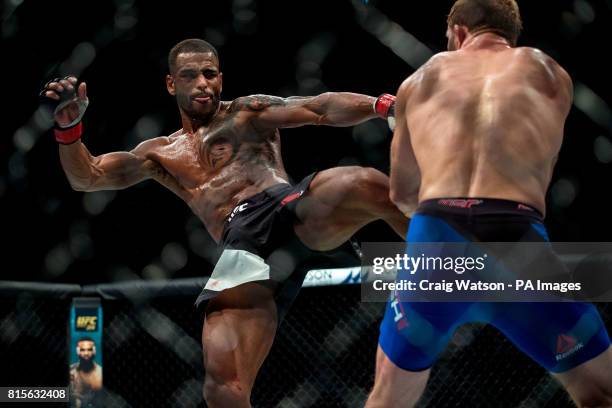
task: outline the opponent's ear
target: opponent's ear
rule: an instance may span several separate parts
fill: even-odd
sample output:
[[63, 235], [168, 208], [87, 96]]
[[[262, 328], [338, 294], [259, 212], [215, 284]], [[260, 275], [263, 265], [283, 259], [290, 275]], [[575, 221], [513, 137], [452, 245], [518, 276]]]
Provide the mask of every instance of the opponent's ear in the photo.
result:
[[460, 49], [461, 47], [465, 41], [469, 33], [469, 31], [466, 26], [458, 25], [456, 24], [453, 26], [453, 30], [455, 37], [456, 44], [455, 45], [457, 49]]
[[221, 72], [219, 73], [220, 87], [220, 93], [222, 93], [223, 87], [223, 73]]
[[168, 93], [173, 96], [176, 96], [175, 84], [174, 79], [172, 75], [168, 74], [166, 77], [166, 85]]
[[94, 344], [92, 350], [93, 350], [93, 354], [96, 354], [96, 347]]

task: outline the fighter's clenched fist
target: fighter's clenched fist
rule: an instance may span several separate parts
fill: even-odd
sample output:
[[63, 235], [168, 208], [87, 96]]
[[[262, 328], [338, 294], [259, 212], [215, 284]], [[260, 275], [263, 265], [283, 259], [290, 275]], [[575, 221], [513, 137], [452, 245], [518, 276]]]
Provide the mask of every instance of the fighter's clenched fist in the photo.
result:
[[78, 79], [74, 76], [68, 76], [62, 79], [56, 78], [48, 82], [40, 93], [43, 103], [48, 104], [52, 107], [55, 124], [55, 132], [56, 141], [62, 144], [70, 144], [79, 139], [82, 133], [82, 125], [81, 121], [89, 103], [86, 91], [86, 85], [83, 81], [78, 85]]

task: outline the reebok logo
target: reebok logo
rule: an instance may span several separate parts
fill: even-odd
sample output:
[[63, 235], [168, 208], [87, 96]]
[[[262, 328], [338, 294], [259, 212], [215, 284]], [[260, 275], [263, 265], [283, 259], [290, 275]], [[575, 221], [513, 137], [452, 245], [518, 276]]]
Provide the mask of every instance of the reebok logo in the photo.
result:
[[568, 357], [573, 354], [577, 351], [584, 347], [583, 343], [577, 341], [577, 339], [572, 336], [564, 334], [560, 334], [557, 338], [556, 351], [556, 360], [559, 361]]

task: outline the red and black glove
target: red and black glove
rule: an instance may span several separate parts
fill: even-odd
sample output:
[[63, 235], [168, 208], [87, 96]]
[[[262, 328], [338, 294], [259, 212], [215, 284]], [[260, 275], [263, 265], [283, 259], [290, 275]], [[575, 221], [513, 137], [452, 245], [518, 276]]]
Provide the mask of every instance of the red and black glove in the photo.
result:
[[389, 128], [393, 131], [395, 127], [395, 103], [396, 97], [392, 95], [388, 94], [382, 94], [375, 100], [374, 105], [374, 109], [377, 114], [383, 119], [387, 119], [389, 126]]
[[72, 76], [68, 76], [62, 79], [56, 78], [47, 82], [40, 93], [41, 103], [52, 108], [55, 123], [54, 132], [56, 141], [61, 144], [71, 144], [80, 139], [83, 131], [82, 122], [82, 118], [87, 108], [89, 102], [86, 93], [86, 86], [84, 82], [77, 86], [78, 81], [76, 77]]

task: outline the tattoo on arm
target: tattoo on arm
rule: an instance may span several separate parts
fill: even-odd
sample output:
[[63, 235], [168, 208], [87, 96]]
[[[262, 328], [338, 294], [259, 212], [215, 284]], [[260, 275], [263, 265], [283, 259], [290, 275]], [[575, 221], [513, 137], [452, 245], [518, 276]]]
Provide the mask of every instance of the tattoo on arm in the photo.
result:
[[260, 111], [270, 107], [277, 106], [286, 106], [287, 104], [286, 99], [280, 97], [265, 95], [254, 95], [240, 98], [240, 104], [248, 109], [252, 111]]
[[[236, 110], [250, 112], [253, 125], [258, 129], [264, 129], [294, 127], [312, 124], [322, 124], [321, 119], [330, 113], [330, 98], [329, 94], [323, 94], [318, 96], [296, 97], [292, 97], [284, 98], [275, 96], [263, 95], [255, 95], [239, 98], [232, 103]], [[342, 108], [335, 108], [336, 112]]]

